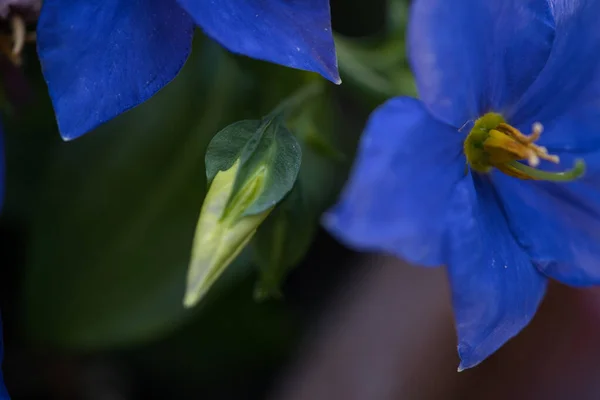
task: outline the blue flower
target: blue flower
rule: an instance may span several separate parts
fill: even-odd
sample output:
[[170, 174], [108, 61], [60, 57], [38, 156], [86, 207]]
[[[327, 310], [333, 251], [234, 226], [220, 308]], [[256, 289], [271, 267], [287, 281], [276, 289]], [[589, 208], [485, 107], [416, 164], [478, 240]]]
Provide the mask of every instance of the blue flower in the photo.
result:
[[[409, 54], [421, 100], [403, 97], [390, 100], [372, 114], [365, 131], [353, 172], [339, 203], [324, 219], [326, 227], [341, 240], [355, 248], [392, 253], [412, 263], [427, 266], [446, 265], [451, 287], [462, 369], [472, 367], [490, 355], [529, 323], [544, 295], [548, 278], [576, 287], [600, 284], [600, 45], [600, 31], [597, 27], [600, 0], [415, 0], [409, 26]], [[581, 178], [582, 165], [575, 160], [583, 158], [588, 168]], [[557, 172], [574, 164], [576, 169], [563, 173]]]
[[329, 0], [141, 0], [53, 0], [44, 2], [38, 24], [38, 51], [61, 133], [65, 139], [73, 139], [148, 99], [175, 77], [189, 56], [195, 24], [201, 26], [205, 33], [233, 52], [299, 69], [317, 72], [339, 84], [336, 58], [330, 23]]

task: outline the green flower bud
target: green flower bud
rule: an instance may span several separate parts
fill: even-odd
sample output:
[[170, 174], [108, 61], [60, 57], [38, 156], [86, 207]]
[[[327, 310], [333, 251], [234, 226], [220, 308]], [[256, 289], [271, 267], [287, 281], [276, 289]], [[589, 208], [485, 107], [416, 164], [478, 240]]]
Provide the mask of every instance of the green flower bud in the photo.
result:
[[201, 210], [194, 238], [191, 261], [189, 267], [184, 305], [189, 308], [195, 305], [252, 238], [258, 227], [275, 207], [271, 207], [257, 214], [245, 215], [246, 210], [258, 199], [264, 188], [268, 171], [265, 166], [260, 166], [244, 183], [230, 201], [240, 164], [239, 158], [228, 170], [218, 172], [210, 185]]

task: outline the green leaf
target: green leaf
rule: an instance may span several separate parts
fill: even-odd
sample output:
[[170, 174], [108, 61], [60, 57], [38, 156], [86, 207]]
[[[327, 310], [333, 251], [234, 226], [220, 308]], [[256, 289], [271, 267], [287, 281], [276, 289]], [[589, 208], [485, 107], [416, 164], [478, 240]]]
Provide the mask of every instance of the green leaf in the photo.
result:
[[[319, 217], [334, 201], [341, 186], [349, 164], [349, 160], [341, 149], [333, 130], [333, 110], [331, 106], [331, 98], [324, 92], [292, 113], [287, 123], [296, 136], [302, 148], [302, 163], [299, 175], [293, 190], [259, 228], [252, 243], [253, 259], [259, 270], [259, 280], [255, 288], [255, 299], [260, 300], [281, 295], [280, 286], [290, 270], [300, 263], [309, 249], [319, 224]], [[347, 137], [350, 132], [343, 132]]]
[[243, 121], [235, 123], [218, 133], [209, 145], [206, 156], [206, 170], [210, 186], [199, 216], [188, 274], [187, 286], [184, 302], [185, 307], [192, 307], [200, 301], [217, 279], [251, 239], [258, 227], [273, 209], [291, 189], [297, 177], [301, 161], [301, 149], [293, 136], [282, 124], [280, 118], [268, 117], [260, 121]]
[[351, 165], [352, 159], [346, 154], [351, 154], [360, 132], [354, 132], [356, 127], [337, 126], [335, 111], [331, 96], [322, 96], [312, 101], [291, 117], [287, 122], [288, 127], [294, 132], [302, 148], [302, 163], [298, 179], [301, 185], [302, 198], [311, 214], [317, 218], [336, 200]]
[[261, 166], [268, 171], [266, 178], [265, 187], [256, 201], [245, 211], [244, 215], [252, 215], [263, 211], [276, 205], [292, 190], [300, 169], [302, 157], [301, 149], [293, 134], [288, 131], [281, 118], [263, 120], [264, 132], [255, 150], [251, 152], [246, 149], [242, 155], [242, 164], [239, 171], [234, 188], [234, 193], [254, 168]]
[[205, 160], [207, 180], [210, 184], [219, 171], [228, 171], [239, 158], [251, 139], [257, 132], [261, 124], [260, 120], [245, 120], [236, 122], [228, 126], [216, 134], [210, 142], [206, 152]]
[[209, 182], [213, 179], [217, 172], [227, 170], [239, 159], [240, 163], [229, 202], [253, 174], [260, 168], [264, 168], [267, 172], [264, 188], [257, 199], [244, 211], [244, 215], [250, 215], [260, 213], [278, 203], [292, 188], [300, 168], [301, 158], [301, 149], [294, 137], [285, 127], [281, 118], [275, 117], [267, 117], [261, 121], [250, 120], [237, 122], [224, 129], [215, 136], [209, 145], [206, 156], [206, 169]]
[[300, 262], [309, 248], [316, 232], [317, 224], [317, 216], [313, 214], [314, 210], [310, 210], [303, 196], [302, 184], [299, 180], [292, 191], [259, 228], [253, 243], [254, 261], [259, 268], [260, 279], [255, 289], [255, 299], [260, 301], [270, 297], [280, 298], [280, 285], [289, 270]]

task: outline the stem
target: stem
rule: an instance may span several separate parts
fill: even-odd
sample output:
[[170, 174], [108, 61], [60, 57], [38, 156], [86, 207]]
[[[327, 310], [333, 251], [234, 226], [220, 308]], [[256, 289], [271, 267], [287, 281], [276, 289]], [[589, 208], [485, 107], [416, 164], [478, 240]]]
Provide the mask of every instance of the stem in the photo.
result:
[[316, 81], [302, 87], [285, 99], [278, 104], [267, 116], [275, 116], [279, 114], [286, 114], [292, 111], [305, 102], [309, 99], [321, 93], [324, 85], [320, 81]]
[[555, 173], [539, 170], [515, 161], [507, 162], [508, 165], [534, 179], [555, 182], [567, 182], [575, 180], [581, 177], [585, 171], [585, 163], [582, 159], [577, 159], [573, 168], [567, 171]]
[[375, 94], [382, 97], [387, 98], [396, 96], [402, 93], [401, 89], [388, 79], [380, 75], [369, 65], [365, 65], [352, 47], [350, 42], [340, 36], [336, 36], [336, 48], [339, 61], [339, 68], [342, 75], [348, 77], [362, 87]]

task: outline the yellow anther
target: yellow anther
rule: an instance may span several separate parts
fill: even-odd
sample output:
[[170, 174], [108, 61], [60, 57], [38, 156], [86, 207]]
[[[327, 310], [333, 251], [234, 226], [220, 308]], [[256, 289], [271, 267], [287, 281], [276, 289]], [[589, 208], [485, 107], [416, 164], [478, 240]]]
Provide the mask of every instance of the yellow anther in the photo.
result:
[[505, 123], [501, 123], [494, 129], [505, 134], [515, 141], [518, 146], [520, 151], [514, 153], [519, 155], [521, 159], [526, 159], [529, 165], [536, 168], [539, 164], [541, 158], [542, 159], [558, 164], [560, 161], [559, 157], [555, 155], [550, 155], [545, 147], [536, 145], [535, 142], [540, 138], [543, 131], [543, 125], [537, 122], [532, 125], [532, 133], [529, 135], [525, 135], [515, 128]]

